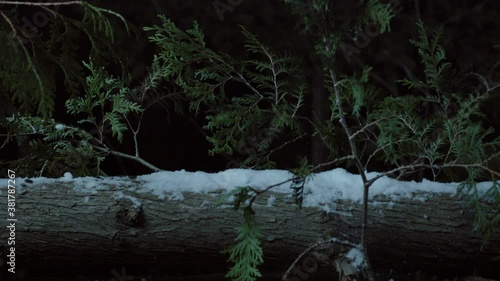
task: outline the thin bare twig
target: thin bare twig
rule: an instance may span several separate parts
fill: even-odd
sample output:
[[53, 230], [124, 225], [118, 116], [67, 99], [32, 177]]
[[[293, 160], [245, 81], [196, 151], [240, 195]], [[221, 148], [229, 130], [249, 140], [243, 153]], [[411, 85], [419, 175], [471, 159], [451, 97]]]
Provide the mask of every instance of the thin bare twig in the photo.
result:
[[287, 281], [292, 271], [296, 266], [297, 264], [305, 255], [313, 250], [319, 246], [323, 244], [330, 243], [336, 243], [344, 245], [351, 246], [355, 248], [360, 248], [360, 245], [357, 245], [349, 241], [345, 240], [340, 240], [336, 238], [333, 237], [329, 239], [317, 242], [309, 247], [300, 254], [291, 265], [282, 277], [282, 281]]
[[370, 127], [375, 125], [379, 122], [383, 120], [385, 120], [390, 119], [386, 117], [374, 121], [367, 124], [363, 127], [352, 134], [351, 134], [350, 138], [354, 139], [358, 134], [362, 133]]
[[486, 93], [488, 93], [494, 90], [499, 87], [500, 87], [500, 83], [492, 87], [491, 88], [489, 84], [483, 76], [479, 74], [474, 72], [471, 72], [467, 75], [472, 75], [477, 77], [482, 83], [485, 87], [486, 89]]
[[72, 5], [82, 5], [84, 1], [75, 1], [55, 2], [31, 2], [13, 1], [0, 1], [0, 4], [9, 5], [15, 5], [34, 6], [53, 6]]
[[[341, 93], [335, 72], [330, 68], [329, 72], [330, 78], [332, 81], [335, 95], [335, 99], [337, 107], [339, 111], [340, 119], [339, 121], [342, 126], [347, 137], [351, 148], [351, 153], [354, 158], [354, 161], [362, 179], [363, 185], [363, 209], [362, 214], [361, 237], [361, 250], [366, 263], [367, 271], [367, 277], [370, 281], [374, 280], [373, 274], [369, 260], [366, 247], [366, 241], [365, 237], [368, 219], [368, 198], [369, 188], [371, 184], [366, 177], [365, 170], [362, 164], [358, 154], [356, 145], [352, 136], [352, 133], [347, 123], [344, 111], [343, 112]], [[329, 52], [329, 48], [330, 47], [326, 46], [326, 51]], [[324, 42], [326, 39], [324, 37]]]
[[138, 157], [120, 152], [119, 151], [109, 150], [109, 149], [98, 146], [93, 146], [95, 149], [104, 152], [127, 159], [129, 159], [138, 162], [156, 172], [163, 171], [163, 170], [146, 161], [140, 157]]
[[17, 32], [11, 20], [1, 11], [0, 10], [0, 14], [5, 20], [9, 25], [10, 26], [13, 33], [12, 36], [14, 38], [16, 38], [17, 34]]
[[352, 160], [354, 160], [354, 156], [352, 155], [347, 155], [349, 156], [340, 157], [328, 162], [322, 163], [316, 166], [312, 169], [312, 171], [316, 171], [321, 168], [327, 166], [335, 164], [339, 162], [347, 161]]
[[383, 177], [391, 175], [395, 173], [400, 172], [406, 170], [414, 170], [423, 168], [426, 169], [434, 169], [457, 168], [479, 168], [488, 172], [500, 178], [500, 172], [494, 170], [483, 164], [485, 163], [484, 161], [480, 163], [464, 164], [450, 163], [441, 165], [433, 164], [416, 164], [404, 165], [385, 172], [383, 172], [371, 179], [367, 182], [371, 185], [377, 180]]

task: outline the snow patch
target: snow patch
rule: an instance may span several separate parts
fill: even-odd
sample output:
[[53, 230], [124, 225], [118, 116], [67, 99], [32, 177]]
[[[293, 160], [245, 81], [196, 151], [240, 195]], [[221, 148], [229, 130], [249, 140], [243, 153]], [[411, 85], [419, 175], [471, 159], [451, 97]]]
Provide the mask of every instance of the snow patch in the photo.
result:
[[[292, 191], [290, 187], [293, 174], [285, 170], [266, 170], [230, 169], [216, 173], [177, 171], [165, 171], [139, 176], [133, 182], [127, 177], [107, 177], [102, 179], [90, 177], [74, 178], [71, 173], [65, 173], [61, 179], [36, 178], [32, 179], [34, 184], [41, 186], [59, 181], [71, 181], [73, 190], [80, 192], [94, 194], [101, 190], [110, 190], [111, 186], [124, 191], [128, 190], [156, 195], [158, 199], [184, 200], [187, 192], [207, 194], [211, 194], [216, 197], [223, 192], [246, 186], [257, 189], [263, 189], [273, 185], [277, 185], [270, 191], [291, 195]], [[363, 196], [363, 184], [360, 176], [340, 168], [323, 172], [312, 175], [305, 183], [303, 207], [319, 207], [328, 212], [335, 212], [335, 202], [349, 200], [360, 203]], [[441, 183], [425, 180], [421, 182], [409, 181], [401, 181], [387, 177], [380, 177], [370, 188], [370, 198], [374, 204], [387, 204], [391, 208], [403, 198], [411, 198], [415, 200], [426, 201], [434, 193], [440, 193], [452, 195], [456, 194], [459, 183]], [[477, 183], [477, 190], [482, 193], [491, 188], [492, 182]], [[390, 201], [386, 203], [373, 201], [374, 196], [385, 195]], [[137, 199], [126, 195], [122, 193], [114, 194], [119, 197], [127, 198], [135, 204], [140, 204]], [[366, 175], [369, 180], [381, 174], [369, 171]], [[268, 197], [267, 206], [274, 206], [276, 198]], [[21, 189], [21, 184], [16, 187]]]
[[274, 205], [276, 201], [276, 197], [274, 196], [270, 196], [269, 198], [268, 196], [267, 202], [267, 206], [270, 207], [274, 206]]
[[347, 253], [346, 257], [352, 261], [352, 263], [350, 263], [358, 268], [359, 268], [363, 265], [364, 261], [362, 252], [358, 249], [357, 248], [353, 248]]
[[116, 191], [118, 192], [114, 192], [113, 197], [115, 199], [126, 199], [130, 200], [133, 204], [132, 208], [138, 208], [142, 206], [142, 203], [137, 198], [132, 196], [126, 195], [121, 191]]
[[[204, 172], [187, 172], [183, 170], [174, 172], [166, 171], [153, 173], [148, 175], [138, 176], [137, 179], [143, 182], [143, 187], [141, 192], [149, 192], [158, 196], [159, 199], [184, 200], [184, 192], [200, 193], [205, 194], [218, 191], [229, 191], [235, 188], [248, 186], [259, 190], [271, 185], [289, 180], [293, 176], [289, 171], [275, 170], [267, 170], [259, 171], [240, 169], [231, 169], [221, 172], [212, 174]], [[275, 187], [272, 191], [279, 192], [289, 192], [289, 182]]]
[[61, 179], [61, 180], [68, 181], [73, 179], [73, 175], [69, 172], [65, 172], [62, 178]]

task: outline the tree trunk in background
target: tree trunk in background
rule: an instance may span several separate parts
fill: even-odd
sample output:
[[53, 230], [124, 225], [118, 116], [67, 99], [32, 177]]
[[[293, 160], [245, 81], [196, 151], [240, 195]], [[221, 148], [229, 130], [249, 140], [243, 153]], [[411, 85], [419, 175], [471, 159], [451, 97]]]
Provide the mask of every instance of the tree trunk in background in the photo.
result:
[[[308, 45], [308, 50], [310, 55], [309, 58], [311, 65], [312, 74], [311, 81], [311, 95], [312, 99], [311, 104], [311, 113], [310, 120], [319, 128], [326, 122], [328, 122], [331, 113], [330, 108], [329, 94], [325, 87], [324, 82], [325, 80], [320, 59], [314, 53], [313, 45]], [[324, 140], [323, 141], [319, 135], [311, 137], [311, 142], [310, 163], [314, 166], [327, 162], [329, 152]]]
[[[234, 228], [242, 222], [242, 215], [228, 206], [216, 207], [214, 203], [220, 193], [199, 194], [195, 193], [184, 193], [184, 201], [161, 200], [155, 195], [127, 190], [140, 190], [142, 182], [131, 179], [118, 184], [106, 179], [98, 180], [100, 188], [84, 191], [74, 189], [73, 181], [60, 181], [50, 184], [26, 183], [18, 186], [16, 204], [16, 260], [19, 267], [29, 265], [59, 267], [77, 264], [82, 265], [112, 265], [135, 264], [162, 265], [210, 258], [221, 259], [220, 251], [231, 245], [235, 237]], [[445, 269], [470, 275], [473, 270], [486, 276], [500, 276], [499, 266], [492, 259], [500, 255], [500, 237], [493, 237], [487, 246], [481, 248], [481, 237], [472, 231], [473, 212], [464, 209], [463, 199], [441, 194], [428, 194], [425, 202], [406, 199], [394, 202], [385, 197], [378, 197], [370, 203], [368, 236], [369, 254], [374, 267], [385, 267], [397, 269]], [[330, 236], [358, 243], [361, 207], [358, 203], [339, 200], [330, 205], [335, 211], [328, 214], [319, 208], [300, 208], [286, 201], [287, 194], [269, 192], [257, 200], [255, 208], [262, 231], [264, 252], [267, 257], [266, 262], [280, 259], [288, 264], [311, 245]], [[8, 247], [7, 240], [9, 233], [4, 229], [0, 234], [0, 244], [1, 258], [5, 259]], [[275, 196], [276, 200], [272, 208], [267, 205], [268, 196]], [[143, 204], [139, 209], [133, 207], [135, 197]], [[1, 207], [0, 217], [7, 218], [6, 207]], [[3, 197], [7, 193], [4, 185], [0, 190]]]

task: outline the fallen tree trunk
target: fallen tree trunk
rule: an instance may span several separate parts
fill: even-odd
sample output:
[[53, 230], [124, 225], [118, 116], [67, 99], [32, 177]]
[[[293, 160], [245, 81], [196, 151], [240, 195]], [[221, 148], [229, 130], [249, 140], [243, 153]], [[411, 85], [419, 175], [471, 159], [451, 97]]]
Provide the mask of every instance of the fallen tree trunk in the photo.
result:
[[[126, 178], [114, 179], [89, 179], [93, 188], [77, 188], [72, 180], [60, 180], [51, 182], [23, 180], [17, 186], [16, 203], [15, 248], [16, 260], [23, 264], [34, 264], [38, 266], [99, 265], [108, 264], [116, 267], [127, 263], [157, 265], [186, 262], [209, 257], [220, 258], [220, 251], [231, 245], [235, 237], [234, 228], [242, 222], [241, 214], [226, 205], [217, 207], [215, 203], [222, 191], [206, 193], [184, 193], [182, 200], [163, 198], [141, 190], [142, 181]], [[488, 276], [499, 276], [498, 263], [492, 260], [500, 254], [500, 237], [492, 237], [488, 245], [482, 248], [480, 235], [472, 232], [473, 212], [464, 208], [465, 203], [460, 197], [443, 194], [426, 194], [427, 200], [400, 199], [397, 203], [384, 196], [376, 196], [369, 206], [368, 249], [372, 264], [391, 268], [446, 269], [467, 273], [484, 273]], [[361, 207], [359, 203], [339, 200], [330, 204], [335, 211], [327, 213], [320, 207], [300, 209], [286, 198], [289, 194], [269, 192], [256, 201], [257, 218], [263, 233], [263, 246], [265, 254], [270, 260], [280, 258], [292, 260], [314, 243], [330, 237], [359, 242]], [[9, 233], [2, 230], [0, 240], [1, 257], [5, 258], [11, 247], [7, 244]], [[7, 218], [6, 207], [0, 209], [0, 217]], [[5, 183], [0, 190], [3, 196], [7, 195]]]

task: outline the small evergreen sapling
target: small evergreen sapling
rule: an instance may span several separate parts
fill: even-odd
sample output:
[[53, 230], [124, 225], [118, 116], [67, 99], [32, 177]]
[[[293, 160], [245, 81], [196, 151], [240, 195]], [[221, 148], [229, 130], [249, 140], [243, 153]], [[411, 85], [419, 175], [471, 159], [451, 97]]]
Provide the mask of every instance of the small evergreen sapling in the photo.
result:
[[[29, 142], [31, 148], [27, 156], [18, 160], [14, 165], [18, 165], [19, 171], [30, 176], [41, 176], [45, 173], [53, 176], [61, 173], [56, 169], [61, 169], [61, 162], [64, 169], [69, 169], [75, 176], [82, 176], [90, 174], [101, 174], [100, 164], [109, 153], [117, 153], [111, 151], [106, 142], [106, 135], [111, 133], [120, 143], [123, 139], [123, 132], [128, 129], [125, 117], [130, 114], [135, 114], [142, 111], [140, 105], [135, 102], [127, 100], [129, 89], [124, 86], [122, 81], [110, 76], [101, 69], [97, 68], [91, 63], [84, 62], [84, 66], [90, 71], [90, 75], [86, 78], [86, 92], [84, 96], [72, 98], [66, 101], [67, 113], [74, 115], [81, 116], [77, 126], [59, 123], [52, 119], [47, 120], [39, 116], [21, 115], [12, 117], [8, 119], [11, 129], [17, 132], [15, 136], [19, 144], [25, 141], [27, 136], [35, 135], [40, 137]], [[90, 124], [90, 129], [84, 124]], [[32, 174], [34, 170], [36, 174]]]

